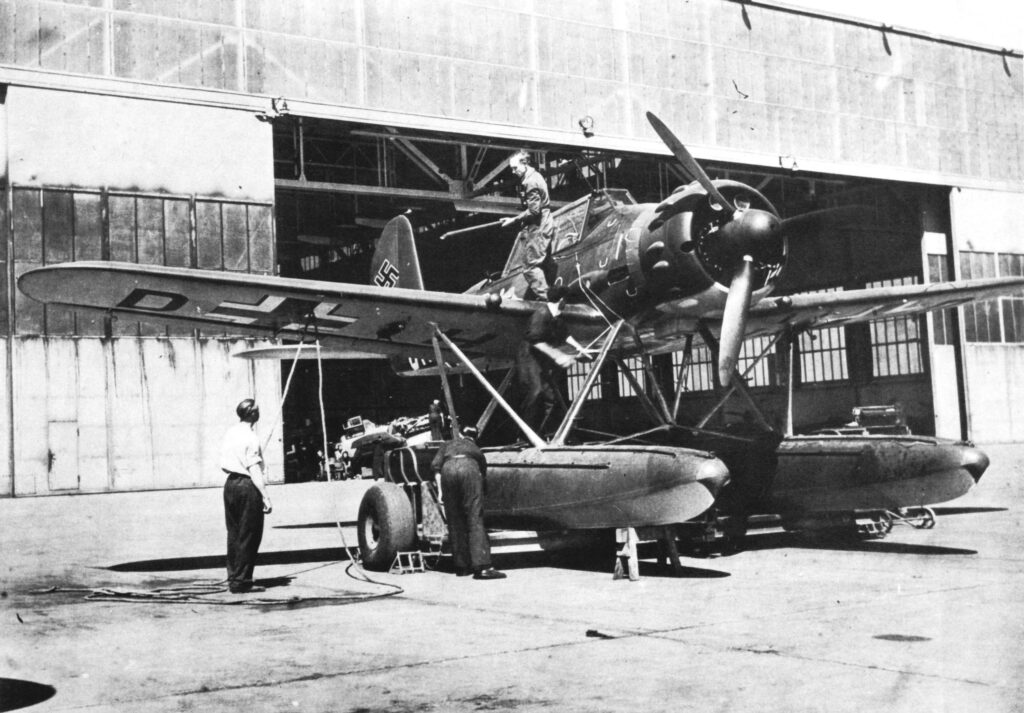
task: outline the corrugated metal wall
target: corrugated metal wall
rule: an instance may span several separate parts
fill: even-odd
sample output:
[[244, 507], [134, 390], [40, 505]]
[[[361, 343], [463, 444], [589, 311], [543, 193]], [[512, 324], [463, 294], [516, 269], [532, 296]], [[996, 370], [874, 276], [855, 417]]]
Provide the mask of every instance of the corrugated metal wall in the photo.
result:
[[533, 128], [578, 133], [576, 122], [586, 114], [595, 118], [596, 145], [610, 137], [651, 140], [643, 110], [655, 110], [693, 145], [771, 156], [793, 155], [803, 162], [856, 165], [885, 177], [887, 168], [1005, 182], [1024, 180], [1024, 133], [1019, 117], [1024, 88], [1022, 59], [782, 11], [716, 0], [564, 0], [560, 2], [514, 3], [503, 0], [345, 0], [177, 2], [122, 0], [88, 4], [50, 0], [0, 0], [0, 65], [300, 99], [334, 106], [509, 126], [525, 137]]
[[[277, 363], [257, 363], [232, 357], [230, 353], [245, 345], [233, 340], [170, 338], [77, 338], [15, 337], [14, 342], [14, 495], [34, 495], [67, 492], [92, 492], [219, 485], [224, 479], [217, 462], [222, 431], [237, 420], [233, 410], [239, 399], [252, 394], [264, 405], [265, 422], [259, 425], [265, 439], [279, 405], [280, 373]], [[268, 462], [275, 479], [280, 480], [283, 462], [280, 429], [267, 449]]]

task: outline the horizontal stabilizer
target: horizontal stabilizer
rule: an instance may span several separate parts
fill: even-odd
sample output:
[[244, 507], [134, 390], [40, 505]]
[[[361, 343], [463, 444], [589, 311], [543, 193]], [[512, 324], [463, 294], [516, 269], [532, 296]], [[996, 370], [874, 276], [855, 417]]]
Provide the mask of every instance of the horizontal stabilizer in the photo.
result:
[[315, 345], [305, 344], [300, 350], [298, 345], [287, 345], [260, 347], [256, 347], [235, 352], [232, 356], [255, 360], [293, 360], [297, 358], [303, 360], [314, 359], [365, 360], [370, 359], [379, 360], [387, 358], [379, 353], [363, 352], [329, 346], [327, 347], [321, 346], [319, 353]]

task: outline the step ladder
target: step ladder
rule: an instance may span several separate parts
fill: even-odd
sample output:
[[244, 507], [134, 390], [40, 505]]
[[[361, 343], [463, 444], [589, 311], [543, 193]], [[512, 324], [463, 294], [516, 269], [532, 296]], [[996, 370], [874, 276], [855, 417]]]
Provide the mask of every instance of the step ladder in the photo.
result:
[[409, 574], [426, 571], [423, 552], [418, 550], [416, 551], [402, 551], [398, 552], [389, 572], [391, 574]]

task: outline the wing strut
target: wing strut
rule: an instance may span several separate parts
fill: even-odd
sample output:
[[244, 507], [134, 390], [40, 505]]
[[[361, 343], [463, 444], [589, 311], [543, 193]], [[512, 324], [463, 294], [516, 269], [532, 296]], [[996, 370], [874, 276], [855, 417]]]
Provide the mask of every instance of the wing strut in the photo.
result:
[[457, 438], [460, 434], [460, 428], [457, 413], [454, 406], [454, 402], [443, 357], [437, 335], [440, 335], [447, 343], [447, 338], [442, 334], [435, 323], [431, 323], [434, 329], [436, 334], [432, 336], [432, 343], [445, 397], [449, 415], [451, 420], [453, 435]]
[[[760, 426], [769, 431], [774, 430], [765, 417], [762, 411], [750, 395], [745, 383], [745, 378], [767, 355], [772, 349], [785, 335], [785, 331], [775, 334], [771, 340], [745, 370], [741, 375], [734, 367], [729, 384], [719, 400], [714, 406], [697, 424], [697, 428], [703, 428], [710, 420], [726, 403], [733, 393], [737, 393], [747, 402]], [[716, 356], [719, 348], [718, 342], [705, 323], [701, 322], [698, 326], [701, 335], [705, 342]]]
[[793, 436], [794, 388], [794, 362], [796, 351], [796, 335], [793, 330], [787, 329], [781, 342], [780, 352], [783, 362], [781, 372], [784, 379], [787, 396], [784, 430], [784, 436], [789, 437]]
[[[438, 337], [449, 348], [492, 397], [506, 412], [530, 442], [534, 448], [543, 448], [547, 445], [543, 440], [515, 411], [487, 379], [481, 373], [472, 362], [440, 329], [436, 323], [431, 323], [435, 333], [434, 342], [438, 365], [444, 364], [437, 341]], [[443, 365], [440, 371], [449, 403], [450, 413], [454, 416], [454, 410], [447, 381], [447, 372]]]
[[[498, 401], [494, 398], [492, 398], [478, 420], [476, 426], [479, 433], [483, 433], [498, 405]], [[514, 367], [508, 370], [498, 388], [498, 393], [503, 396], [508, 388], [515, 373]]]
[[596, 382], [610, 350], [626, 321], [620, 319], [612, 325], [606, 334], [604, 343], [597, 357], [591, 366], [583, 385], [570, 406], [563, 420], [551, 441], [551, 446], [562, 446], [584, 401]]
[[[665, 413], [659, 410], [652, 401], [643, 385], [641, 385], [631, 369], [626, 366], [622, 359], [614, 359], [619, 367], [621, 372], [629, 382], [640, 399], [640, 402], [648, 416], [655, 422], [662, 425], [667, 425], [670, 421]], [[660, 388], [648, 372], [648, 378], [651, 379], [651, 386], [655, 393], [660, 395]]]
[[672, 421], [677, 422], [683, 392], [690, 367], [692, 363], [693, 351], [692, 352], [693, 340], [693, 334], [691, 333], [686, 336], [683, 360], [678, 373], [674, 400], [672, 412]]

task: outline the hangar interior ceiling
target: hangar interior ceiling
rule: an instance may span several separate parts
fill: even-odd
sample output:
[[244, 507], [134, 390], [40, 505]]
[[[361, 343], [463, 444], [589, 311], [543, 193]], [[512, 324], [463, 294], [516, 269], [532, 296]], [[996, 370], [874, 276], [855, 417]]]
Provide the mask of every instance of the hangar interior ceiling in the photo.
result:
[[[315, 119], [284, 114], [273, 119], [277, 256], [282, 276], [367, 283], [373, 245], [386, 221], [405, 212], [415, 229], [426, 288], [460, 292], [485, 274], [501, 269], [515, 236], [514, 231], [484, 233], [446, 241], [438, 240], [445, 231], [487, 222], [519, 210], [514, 180], [504, 161], [513, 150], [526, 148], [549, 181], [553, 203], [567, 203], [596, 188], [628, 188], [638, 202], [658, 202], [686, 180], [669, 157], [634, 154], [611, 154], [561, 147]], [[766, 195], [785, 217], [834, 206], [856, 206], [855, 216], [821, 234], [795, 235], [780, 292], [852, 288], [884, 282], [922, 281], [922, 232], [948, 232], [948, 202], [944, 188], [802, 172], [796, 167], [771, 170], [716, 162], [701, 162], [709, 176], [746, 182]], [[436, 378], [396, 378], [386, 366], [370, 362], [332, 361], [324, 363], [324, 393], [328, 438], [335, 441], [344, 420], [356, 414], [380, 423], [402, 415], [419, 415], [441, 391]], [[838, 339], [852, 361], [836, 375], [841, 382], [816, 387], [847, 391], [831, 411], [818, 409], [803, 419], [808, 424], [848, 418], [850, 407], [871, 398], [862, 387], [878, 378], [878, 368], [872, 369], [872, 332], [863, 325], [807, 341], [807, 353], [820, 350], [825, 342]], [[318, 423], [318, 373], [314, 363], [297, 366], [285, 424]], [[902, 380], [930, 392], [925, 367], [924, 320], [893, 328], [916, 339], [915, 367]], [[629, 403], [630, 387], [607, 378], [602, 397]], [[929, 397], [912, 409], [919, 431], [930, 430]], [[470, 388], [466, 409], [482, 408], [486, 400]], [[604, 428], [626, 427], [635, 415], [626, 407], [622, 424], [601, 423]], [[755, 389], [771, 402], [782, 397], [780, 389]], [[767, 376], [753, 386], [770, 386], [775, 380]], [[709, 394], [692, 397], [696, 408]], [[666, 357], [664, 366], [671, 375], [673, 361]], [[281, 365], [286, 378], [292, 364]], [[808, 361], [804, 369], [819, 369]]]

